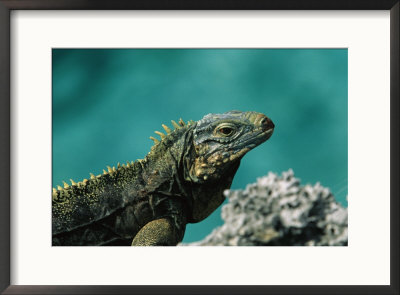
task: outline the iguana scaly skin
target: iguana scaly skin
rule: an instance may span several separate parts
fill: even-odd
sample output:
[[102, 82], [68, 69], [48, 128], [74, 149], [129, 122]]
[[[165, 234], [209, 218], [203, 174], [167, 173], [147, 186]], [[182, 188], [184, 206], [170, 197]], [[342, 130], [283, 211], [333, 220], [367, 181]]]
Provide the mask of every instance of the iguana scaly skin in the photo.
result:
[[230, 111], [222, 114], [209, 114], [199, 121], [190, 121], [186, 124], [181, 120], [177, 123], [172, 120], [175, 130], [162, 125], [167, 134], [155, 132], [161, 136], [160, 142], [151, 136], [155, 143], [151, 150], [144, 159], [107, 169], [104, 173], [76, 183], [71, 180], [71, 186], [64, 182], [64, 188], [53, 189], [52, 206], [52, 245], [175, 245], [182, 240], [187, 223], [196, 223], [210, 215], [224, 200], [223, 191], [229, 188], [242, 158], [248, 151], [267, 140], [272, 134], [274, 126], [271, 120], [261, 113], [251, 112]]

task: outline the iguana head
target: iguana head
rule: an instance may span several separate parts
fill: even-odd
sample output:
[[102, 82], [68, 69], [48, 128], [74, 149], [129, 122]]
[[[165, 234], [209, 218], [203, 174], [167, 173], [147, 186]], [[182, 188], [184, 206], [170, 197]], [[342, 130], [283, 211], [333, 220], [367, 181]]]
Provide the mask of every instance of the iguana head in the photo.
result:
[[193, 142], [196, 153], [196, 157], [190, 169], [190, 176], [193, 181], [198, 182], [212, 182], [233, 173], [232, 178], [236, 170], [242, 157], [249, 151], [269, 139], [273, 132], [274, 128], [273, 122], [263, 114], [255, 112], [230, 111], [222, 114], [208, 114], [196, 123], [193, 132]]
[[196, 122], [190, 121], [185, 124], [181, 119], [178, 123], [171, 121], [175, 129], [171, 130], [168, 126], [162, 125], [167, 134], [156, 131], [161, 137], [161, 141], [151, 137], [156, 143], [141, 164], [144, 168], [143, 179], [146, 184], [146, 191], [164, 195], [173, 195], [177, 197], [185, 197], [188, 202], [187, 206], [191, 209], [187, 216], [188, 222], [197, 222], [209, 216], [224, 200], [223, 190], [230, 188], [234, 176], [239, 166], [241, 158], [249, 151], [267, 140], [273, 133], [274, 125], [270, 119], [263, 114], [255, 112], [230, 111], [222, 114], [209, 114]]

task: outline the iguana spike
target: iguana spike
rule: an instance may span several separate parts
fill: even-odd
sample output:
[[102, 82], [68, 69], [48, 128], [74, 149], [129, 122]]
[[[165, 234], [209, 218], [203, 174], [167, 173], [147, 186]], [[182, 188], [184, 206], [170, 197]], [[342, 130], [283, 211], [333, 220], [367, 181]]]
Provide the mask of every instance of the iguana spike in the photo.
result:
[[58, 185], [57, 188], [58, 190], [62, 190], [62, 187]]
[[157, 131], [154, 132], [159, 135], [161, 138], [162, 139], [166, 138], [165, 137], [165, 134], [161, 132]]
[[112, 169], [115, 173], [116, 170], [115, 165], [114, 167], [113, 165]]
[[84, 178], [83, 183], [85, 183], [89, 180], [85, 179]]
[[181, 126], [177, 124], [174, 120], [171, 120], [172, 125], [177, 129], [181, 128]]
[[127, 165], [128, 168], [131, 166], [128, 160]]
[[178, 123], [182, 126], [185, 126], [185, 124], [183, 120], [182, 119], [181, 117]]
[[75, 183], [72, 179], [70, 179], [71, 183], [73, 186], [77, 185], [76, 181]]
[[64, 188], [68, 188], [70, 186], [64, 181], [63, 180]]
[[52, 191], [53, 191], [53, 194], [57, 192], [57, 191], [54, 187]]
[[119, 162], [118, 161], [117, 168], [120, 168], [121, 166]]
[[108, 172], [112, 172], [112, 168], [109, 166], [107, 166]]
[[167, 126], [163, 124], [162, 125], [162, 126], [168, 135], [169, 134], [171, 133], [171, 129]]
[[107, 173], [103, 168], [103, 174], [107, 174]]
[[158, 142], [160, 141], [155, 138], [151, 136], [150, 135], [150, 139], [153, 140], [155, 144], [160, 143]]
[[95, 179], [95, 175], [92, 173], [90, 173], [91, 179]]
[[134, 161], [131, 161], [131, 165], [134, 165]]

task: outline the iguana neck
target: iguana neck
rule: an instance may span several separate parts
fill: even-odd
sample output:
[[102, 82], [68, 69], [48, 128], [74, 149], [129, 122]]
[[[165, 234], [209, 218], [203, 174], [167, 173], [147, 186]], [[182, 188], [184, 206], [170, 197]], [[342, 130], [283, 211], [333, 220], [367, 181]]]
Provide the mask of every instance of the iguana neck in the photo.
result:
[[193, 183], [192, 188], [191, 194], [193, 201], [192, 209], [188, 217], [188, 222], [192, 223], [196, 223], [203, 220], [207, 217], [213, 212], [224, 202], [225, 198], [223, 191], [230, 188], [235, 174], [240, 165], [240, 161], [237, 161], [223, 176], [222, 174], [218, 181], [214, 183], [200, 184], [202, 183]]
[[189, 193], [186, 181], [191, 179], [188, 173], [193, 161], [195, 152], [193, 146], [193, 131], [194, 125], [186, 125], [186, 126], [176, 130], [154, 145], [149, 153], [143, 160], [139, 161], [143, 168], [142, 177], [145, 184], [147, 192], [179, 197], [184, 198]]

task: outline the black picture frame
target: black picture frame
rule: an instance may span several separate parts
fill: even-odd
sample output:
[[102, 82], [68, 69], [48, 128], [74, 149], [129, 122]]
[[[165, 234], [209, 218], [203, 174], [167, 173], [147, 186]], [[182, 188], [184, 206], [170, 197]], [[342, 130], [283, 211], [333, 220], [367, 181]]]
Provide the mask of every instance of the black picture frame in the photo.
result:
[[[4, 294], [399, 294], [399, 171], [399, 41], [399, 18], [400, 4], [399, 0], [265, 0], [230, 1], [210, 0], [181, 1], [177, 0], [145, 0], [135, 1], [113, 0], [0, 0], [0, 143], [0, 283], [0, 291]], [[205, 9], [210, 10], [309, 10], [390, 10], [390, 79], [391, 127], [390, 136], [391, 164], [390, 211], [391, 215], [390, 244], [390, 286], [324, 286], [318, 285], [294, 286], [165, 286], [64, 286], [36, 285], [32, 286], [10, 285], [10, 151], [10, 105], [10, 12], [14, 10], [37, 10], [51, 10], [77, 9], [90, 10], [116, 10], [123, 9], [146, 10], [160, 9], [179, 10]]]

